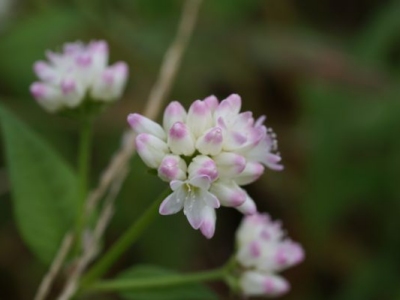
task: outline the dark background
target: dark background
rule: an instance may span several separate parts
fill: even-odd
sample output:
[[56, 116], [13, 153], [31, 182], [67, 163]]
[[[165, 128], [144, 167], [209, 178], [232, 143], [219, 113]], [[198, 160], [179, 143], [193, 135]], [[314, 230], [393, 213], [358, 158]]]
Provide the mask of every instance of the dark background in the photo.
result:
[[[221, 99], [234, 92], [242, 96], [244, 109], [253, 111], [256, 116], [267, 114], [267, 123], [277, 133], [285, 170], [279, 173], [268, 170], [260, 180], [246, 188], [262, 210], [268, 212], [276, 219], [281, 219], [292, 237], [303, 244], [306, 252], [306, 262], [283, 273], [292, 282], [292, 291], [281, 299], [290, 300], [347, 300], [400, 299], [400, 77], [400, 1], [366, 0], [205, 0], [201, 9], [198, 24], [169, 99], [182, 101], [185, 105], [214, 93]], [[32, 70], [33, 61], [44, 58], [45, 49], [58, 50], [65, 41], [105, 39], [110, 43], [111, 61], [124, 60], [130, 65], [130, 78], [124, 97], [101, 116], [96, 125], [91, 185], [97, 184], [98, 175], [120, 143], [121, 134], [127, 129], [126, 117], [129, 112], [142, 112], [150, 89], [155, 80], [163, 54], [174, 36], [183, 1], [175, 0], [91, 0], [87, 1], [13, 0], [0, 0], [0, 98], [11, 110], [47, 139], [71, 164], [75, 165], [77, 125], [69, 120], [47, 114], [37, 105], [28, 92], [30, 83], [35, 80]], [[212, 241], [205, 240], [199, 232], [192, 230], [182, 214], [166, 217], [160, 216], [143, 239], [122, 258], [109, 275], [115, 274], [137, 262], [157, 264], [183, 271], [191, 271], [217, 267], [225, 262], [233, 251], [234, 233], [242, 217], [234, 209], [220, 208], [218, 212], [217, 231]], [[38, 262], [23, 242], [16, 228], [4, 159], [4, 150], [0, 152], [0, 299], [30, 299], [47, 267]], [[149, 173], [136, 156], [132, 163], [132, 171], [117, 202], [117, 210], [105, 242], [106, 248], [165, 187], [161, 181]], [[211, 286], [225, 299], [230, 294], [222, 283]], [[100, 299], [115, 299], [110, 295]]]

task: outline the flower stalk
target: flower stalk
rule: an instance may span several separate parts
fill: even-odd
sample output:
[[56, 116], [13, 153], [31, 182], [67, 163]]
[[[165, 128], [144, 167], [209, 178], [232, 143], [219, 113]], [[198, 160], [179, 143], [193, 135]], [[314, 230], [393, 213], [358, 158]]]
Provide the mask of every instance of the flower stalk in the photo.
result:
[[144, 212], [140, 218], [135, 221], [111, 248], [86, 274], [82, 279], [81, 284], [84, 287], [89, 285], [106, 273], [116, 260], [138, 239], [152, 222], [158, 214], [158, 209], [160, 204], [170, 192], [169, 188], [163, 192], [157, 200]]
[[113, 291], [132, 290], [136, 290], [150, 288], [160, 288], [202, 282], [220, 280], [226, 278], [226, 270], [223, 266], [223, 268], [195, 273], [173, 275], [151, 278], [129, 279], [122, 279], [116, 280], [102, 281], [95, 283], [89, 287], [88, 291]]
[[92, 144], [92, 140], [93, 122], [88, 118], [84, 118], [81, 122], [80, 135], [78, 163], [78, 172], [79, 178], [78, 189], [78, 193], [76, 225], [76, 233], [78, 249], [79, 250], [81, 242], [81, 236], [84, 225], [84, 213], [85, 201], [87, 197], [88, 190], [89, 174], [89, 169], [91, 153]]

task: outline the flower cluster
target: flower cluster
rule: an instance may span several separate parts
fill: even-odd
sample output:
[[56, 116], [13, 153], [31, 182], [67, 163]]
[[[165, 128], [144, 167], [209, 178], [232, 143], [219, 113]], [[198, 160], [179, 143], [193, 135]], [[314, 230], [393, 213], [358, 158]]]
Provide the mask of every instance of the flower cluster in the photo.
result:
[[31, 85], [30, 90], [32, 94], [43, 108], [50, 112], [54, 112], [59, 111], [65, 108], [77, 108], [87, 98], [99, 103], [112, 101], [120, 97], [126, 82], [128, 74], [128, 68], [125, 62], [118, 62], [108, 67], [108, 44], [104, 41], [92, 41], [87, 46], [80, 42], [64, 44], [63, 53], [57, 53], [49, 51], [46, 54], [49, 62], [39, 61], [34, 64], [34, 71], [39, 78], [41, 82], [35, 82]]
[[279, 296], [285, 293], [289, 290], [289, 283], [283, 278], [275, 273], [300, 263], [304, 258], [304, 251], [300, 245], [285, 237], [285, 234], [281, 227], [280, 222], [273, 222], [267, 214], [255, 214], [250, 216], [245, 217], [237, 232], [237, 238], [238, 250], [236, 259], [243, 269], [239, 281], [240, 288], [243, 294], [249, 296]]
[[135, 140], [137, 152], [148, 167], [156, 169], [160, 178], [165, 181], [169, 182], [173, 192], [162, 203], [159, 210], [162, 215], [167, 215], [176, 213], [182, 209], [192, 227], [200, 230], [208, 239], [214, 235], [216, 218], [215, 209], [221, 205], [236, 208], [244, 214], [252, 214], [257, 211], [255, 203], [241, 186], [254, 182], [263, 174], [265, 166], [277, 171], [283, 168], [279, 163], [281, 159], [277, 152], [277, 142], [271, 129], [267, 129], [263, 124], [265, 117], [254, 120], [251, 112], [240, 112], [241, 106], [241, 99], [238, 95], [234, 94], [220, 102], [213, 95], [203, 100], [195, 100], [187, 112], [179, 102], [171, 102], [165, 109], [162, 126], [139, 114], [129, 114], [128, 122], [137, 135]]

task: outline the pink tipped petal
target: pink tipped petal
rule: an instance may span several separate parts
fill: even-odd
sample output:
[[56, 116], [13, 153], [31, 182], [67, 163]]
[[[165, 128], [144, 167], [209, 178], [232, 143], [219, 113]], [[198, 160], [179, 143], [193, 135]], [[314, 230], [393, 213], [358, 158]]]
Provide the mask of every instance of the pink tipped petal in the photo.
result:
[[251, 183], [259, 179], [259, 177], [263, 174], [265, 169], [263, 165], [257, 162], [247, 162], [245, 167], [243, 171], [233, 179], [240, 185], [246, 185]]
[[282, 270], [295, 265], [303, 261], [304, 259], [304, 251], [300, 244], [293, 242], [289, 240], [286, 240], [277, 250], [276, 254], [275, 255], [276, 264], [278, 265], [279, 270]]
[[220, 176], [223, 177], [229, 178], [238, 176], [245, 169], [246, 165], [246, 158], [241, 155], [231, 152], [223, 152], [213, 157], [216, 163]]
[[190, 107], [188, 113], [187, 120], [187, 124], [191, 131], [194, 137], [197, 138], [203, 134], [205, 130], [209, 129], [212, 125], [212, 114], [211, 110], [206, 103], [200, 100], [196, 100]]
[[36, 61], [33, 68], [36, 75], [43, 81], [48, 82], [52, 82], [56, 81], [58, 77], [57, 74], [53, 68], [47, 63], [43, 61], [38, 61], [37, 63]]
[[276, 171], [280, 171], [284, 169], [284, 166], [279, 164], [280, 160], [281, 162], [281, 158], [280, 156], [275, 154], [269, 153], [265, 161], [266, 166], [267, 166], [271, 169]]
[[132, 129], [138, 134], [143, 133], [147, 133], [155, 136], [162, 140], [166, 140], [166, 134], [161, 126], [155, 122], [139, 114], [135, 113], [131, 114], [129, 114], [127, 120]]
[[246, 271], [242, 276], [240, 280], [240, 284], [243, 294], [247, 296], [262, 296], [277, 297], [282, 295], [288, 292], [290, 288], [289, 283], [283, 278], [279, 276], [267, 274], [260, 273], [255, 271]]
[[163, 121], [163, 126], [166, 131], [169, 131], [172, 126], [173, 125], [177, 122], [185, 123], [186, 121], [187, 115], [186, 111], [180, 103], [176, 101], [172, 101], [166, 108], [164, 112]]
[[207, 97], [203, 100], [211, 110], [213, 113], [218, 106], [219, 104], [219, 102], [216, 96], [212, 95]]
[[214, 209], [210, 207], [206, 206], [203, 210], [202, 214], [203, 216], [203, 222], [200, 228], [201, 231], [204, 236], [209, 239], [213, 237], [215, 232], [216, 214]]
[[180, 211], [183, 207], [183, 203], [184, 198], [181, 197], [181, 193], [179, 191], [175, 191], [164, 200], [161, 204], [159, 209], [159, 213], [162, 215], [169, 215], [174, 214]]
[[218, 177], [218, 172], [217, 167], [214, 161], [210, 158], [208, 156], [198, 155], [193, 159], [188, 168], [189, 178], [193, 178], [199, 176], [208, 176], [211, 181], [215, 181]]
[[158, 168], [164, 158], [168, 152], [168, 148], [165, 142], [158, 138], [152, 135], [144, 133], [140, 133], [136, 138], [135, 141], [136, 148], [139, 155], [147, 166], [151, 168]]
[[218, 208], [220, 207], [220, 203], [217, 197], [211, 193], [206, 191], [203, 191], [201, 195], [201, 199], [210, 207], [215, 208], [213, 209]]
[[241, 205], [246, 201], [247, 197], [246, 192], [239, 187], [235, 182], [231, 181], [217, 181], [212, 184], [210, 191], [213, 194], [219, 199], [220, 203], [224, 206], [233, 207], [237, 207]]
[[197, 193], [191, 192], [187, 195], [184, 205], [184, 213], [186, 216], [191, 226], [195, 229], [199, 229], [203, 222], [203, 216], [202, 214], [203, 210], [206, 205], [207, 204], [202, 201], [198, 201], [199, 199], [196, 194]]
[[256, 213], [257, 212], [257, 208], [255, 203], [254, 200], [247, 195], [247, 197], [244, 203], [236, 208], [237, 210], [246, 215], [252, 215]]
[[241, 97], [236, 94], [232, 94], [220, 103], [218, 107], [215, 111], [215, 116], [218, 120], [219, 116], [227, 122], [231, 122], [238, 114], [240, 110], [241, 106]]
[[220, 153], [222, 149], [223, 143], [223, 132], [221, 128], [219, 127], [213, 127], [208, 130], [202, 135], [200, 136], [196, 142], [196, 147], [200, 153], [204, 154], [205, 155], [216, 155]]
[[106, 68], [95, 81], [91, 91], [91, 95], [94, 100], [107, 102], [115, 100], [121, 97], [125, 86], [127, 81], [129, 70], [127, 64], [124, 62], [118, 62], [113, 65]]
[[168, 135], [168, 145], [173, 153], [177, 155], [181, 155], [190, 156], [195, 152], [194, 141], [193, 137], [187, 125], [181, 122], [176, 122], [170, 129]]
[[168, 155], [163, 158], [163, 159], [158, 169], [158, 176], [163, 180], [169, 182], [173, 180], [185, 180], [186, 178], [186, 168], [187, 170], [186, 164], [183, 159], [178, 156], [174, 155]]
[[66, 95], [70, 94], [76, 91], [76, 87], [77, 88], [75, 80], [71, 79], [63, 79], [61, 83], [61, 89], [63, 94]]
[[34, 82], [30, 87], [30, 91], [32, 95], [43, 108], [47, 111], [51, 113], [58, 111], [63, 108], [63, 104], [60, 100], [62, 96], [60, 91], [49, 85], [39, 82]]

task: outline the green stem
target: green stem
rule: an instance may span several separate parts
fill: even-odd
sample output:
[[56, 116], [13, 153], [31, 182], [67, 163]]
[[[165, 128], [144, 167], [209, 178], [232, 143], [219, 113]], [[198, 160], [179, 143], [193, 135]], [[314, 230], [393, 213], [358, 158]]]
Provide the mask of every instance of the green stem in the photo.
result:
[[151, 288], [158, 288], [167, 287], [192, 283], [210, 281], [215, 280], [224, 279], [226, 275], [225, 267], [213, 270], [194, 273], [184, 274], [164, 276], [151, 278], [129, 279], [121, 279], [117, 280], [101, 281], [94, 284], [89, 287], [88, 291], [110, 291], [133, 290]]
[[78, 195], [77, 210], [76, 229], [76, 233], [78, 249], [79, 251], [82, 230], [84, 225], [84, 209], [85, 203], [87, 196], [88, 191], [89, 171], [90, 155], [91, 151], [92, 137], [92, 122], [89, 120], [83, 120], [81, 124], [80, 135], [79, 151], [78, 166], [79, 178]]
[[151, 223], [158, 214], [158, 209], [160, 204], [165, 198], [171, 192], [169, 187], [145, 212], [140, 218], [136, 220], [111, 248], [86, 274], [82, 279], [81, 284], [83, 286], [87, 286], [106, 273], [107, 271], [120, 256], [139, 238], [144, 231]]

